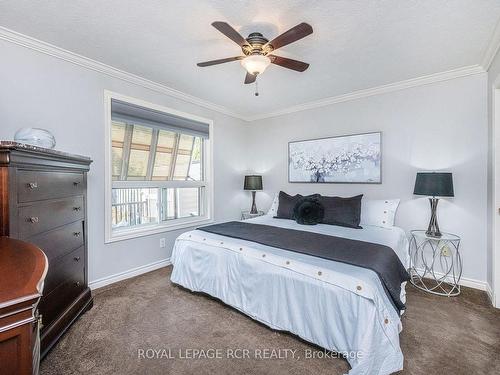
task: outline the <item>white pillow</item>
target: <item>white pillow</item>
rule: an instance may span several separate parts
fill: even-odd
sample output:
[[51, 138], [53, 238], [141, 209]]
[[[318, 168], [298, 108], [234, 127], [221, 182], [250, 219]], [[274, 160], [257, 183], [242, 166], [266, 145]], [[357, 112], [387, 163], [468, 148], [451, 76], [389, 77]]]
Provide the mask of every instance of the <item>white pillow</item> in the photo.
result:
[[276, 194], [269, 209], [267, 213], [268, 216], [272, 216], [273, 217], [277, 215], [277, 212], [279, 204], [279, 193], [276, 193]]
[[361, 206], [361, 218], [360, 225], [370, 225], [382, 227], [390, 227], [394, 226], [394, 223], [397, 209], [400, 201], [399, 199], [385, 200], [367, 200], [363, 199]]

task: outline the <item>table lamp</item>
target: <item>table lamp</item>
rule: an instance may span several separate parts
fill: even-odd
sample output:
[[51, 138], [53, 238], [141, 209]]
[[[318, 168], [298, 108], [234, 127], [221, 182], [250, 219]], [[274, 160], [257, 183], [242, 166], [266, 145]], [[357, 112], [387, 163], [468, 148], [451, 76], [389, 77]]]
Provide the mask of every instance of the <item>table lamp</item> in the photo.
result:
[[250, 214], [256, 214], [258, 213], [255, 201], [256, 191], [261, 190], [262, 190], [262, 176], [256, 175], [246, 175], [244, 181], [244, 190], [248, 190], [252, 191], [252, 206], [250, 212]]
[[453, 197], [454, 195], [452, 173], [432, 172], [418, 172], [416, 178], [414, 190], [414, 195], [422, 195], [429, 196], [429, 198], [431, 209], [431, 217], [426, 234], [431, 237], [441, 237], [442, 235], [439, 229], [437, 218], [437, 207], [439, 199], [438, 197]]

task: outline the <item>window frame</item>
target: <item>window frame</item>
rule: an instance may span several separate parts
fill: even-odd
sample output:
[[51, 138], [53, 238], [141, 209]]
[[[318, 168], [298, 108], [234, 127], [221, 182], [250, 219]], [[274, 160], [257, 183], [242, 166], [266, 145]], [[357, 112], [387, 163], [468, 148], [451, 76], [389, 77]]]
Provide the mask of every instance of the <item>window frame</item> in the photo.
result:
[[[105, 174], [105, 243], [109, 243], [124, 240], [203, 225], [213, 222], [213, 204], [214, 200], [213, 177], [213, 120], [191, 114], [110, 91], [104, 89], [104, 104]], [[203, 157], [204, 195], [200, 202], [204, 212], [203, 216], [180, 218], [149, 225], [142, 227], [131, 228], [113, 232], [112, 223], [112, 188], [135, 188], [140, 187], [149, 188], [200, 187], [200, 181], [112, 181], [112, 142], [111, 133], [112, 129], [111, 104], [112, 99], [118, 100], [192, 120], [209, 124], [209, 138], [204, 140], [202, 149]]]

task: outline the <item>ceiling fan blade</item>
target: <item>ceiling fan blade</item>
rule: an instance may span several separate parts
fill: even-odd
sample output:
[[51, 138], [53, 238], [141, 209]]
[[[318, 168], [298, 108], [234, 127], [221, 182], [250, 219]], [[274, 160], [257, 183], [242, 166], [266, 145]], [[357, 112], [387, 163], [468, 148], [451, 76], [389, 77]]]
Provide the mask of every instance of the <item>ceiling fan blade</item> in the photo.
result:
[[308, 23], [302, 23], [298, 25], [283, 33], [266, 44], [272, 45], [273, 49], [275, 50], [303, 38], [308, 35], [313, 33], [313, 29]]
[[235, 57], [227, 58], [214, 60], [198, 63], [197, 62], [197, 66], [201, 67], [205, 67], [220, 64], [235, 61], [240, 60], [244, 58], [244, 56], [239, 56]]
[[257, 76], [249, 73], [247, 73], [245, 79], [244, 83], [247, 84], [254, 83], [256, 80]]
[[309, 64], [304, 62], [291, 59], [283, 57], [272, 55], [268, 55], [271, 61], [271, 63], [290, 69], [300, 72], [302, 72], [306, 70], [309, 66]]
[[239, 45], [241, 47], [248, 44], [246, 40], [233, 28], [227, 23], [225, 22], [217, 21], [212, 23], [212, 26]]

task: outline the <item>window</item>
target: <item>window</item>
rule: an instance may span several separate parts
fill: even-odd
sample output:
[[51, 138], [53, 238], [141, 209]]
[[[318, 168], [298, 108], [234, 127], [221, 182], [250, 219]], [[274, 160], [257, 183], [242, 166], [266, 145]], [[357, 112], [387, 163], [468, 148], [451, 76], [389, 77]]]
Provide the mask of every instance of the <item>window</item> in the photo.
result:
[[107, 92], [106, 98], [107, 110], [107, 182], [107, 241], [134, 237], [147, 234], [196, 225], [210, 220], [211, 198], [208, 173], [210, 164], [209, 139], [210, 121]]

